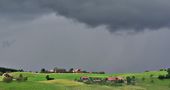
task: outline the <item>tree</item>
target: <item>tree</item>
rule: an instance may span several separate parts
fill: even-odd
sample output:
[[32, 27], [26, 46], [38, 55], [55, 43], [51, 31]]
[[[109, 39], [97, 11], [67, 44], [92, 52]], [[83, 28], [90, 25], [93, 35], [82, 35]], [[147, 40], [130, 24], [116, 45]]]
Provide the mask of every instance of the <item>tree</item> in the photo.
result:
[[3, 72], [0, 72], [0, 76], [4, 75], [3, 74]]
[[159, 75], [158, 78], [158, 79], [162, 80], [165, 79], [165, 76], [163, 75]]
[[49, 80], [54, 80], [54, 78], [50, 78], [49, 75], [46, 75], [46, 79]]
[[42, 68], [41, 71], [41, 73], [45, 73], [46, 72], [45, 68]]
[[168, 75], [170, 75], [170, 68], [167, 69]]
[[134, 76], [132, 76], [131, 81], [132, 85], [135, 85], [136, 81], [136, 77]]
[[104, 73], [106, 72], [103, 71], [99, 72], [99, 74], [106, 74]]
[[21, 69], [17, 71], [21, 72], [25, 72], [24, 71], [23, 69]]
[[165, 69], [161, 69], [158, 71], [165, 71]]
[[68, 72], [71, 73], [73, 73], [73, 70], [75, 69], [71, 68], [70, 68]]
[[26, 81], [27, 79], [27, 77], [23, 77], [23, 75], [21, 74], [15, 79], [19, 82]]
[[128, 86], [129, 85], [131, 84], [131, 79], [128, 75], [126, 78]]
[[0, 72], [4, 73], [9, 72], [18, 72], [19, 70], [8, 68], [0, 67]]
[[145, 72], [149, 72], [149, 70], [145, 70]]
[[162, 80], [165, 79], [170, 79], [170, 68], [166, 69], [168, 70], [164, 70], [167, 71], [168, 74], [166, 76], [162, 75], [160, 75], [159, 74], [158, 79]]
[[81, 72], [85, 73], [89, 73], [85, 70]]
[[166, 79], [170, 79], [170, 68], [167, 69], [168, 74], [166, 75]]
[[137, 78], [134, 76], [132, 76], [132, 80], [135, 80]]
[[145, 81], [145, 77], [142, 77], [142, 81]]

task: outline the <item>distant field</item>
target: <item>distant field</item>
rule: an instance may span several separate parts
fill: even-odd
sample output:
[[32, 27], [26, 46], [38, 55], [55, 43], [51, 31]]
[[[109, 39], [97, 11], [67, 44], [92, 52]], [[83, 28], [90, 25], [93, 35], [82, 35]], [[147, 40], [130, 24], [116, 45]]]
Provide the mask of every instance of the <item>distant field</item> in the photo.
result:
[[[2, 82], [1, 76], [0, 79], [0, 90], [170, 90], [170, 80], [158, 80], [157, 77], [159, 75], [163, 75], [167, 74], [166, 72], [162, 71], [151, 71], [153, 72], [135, 73], [117, 74], [74, 74], [70, 73], [60, 74], [48, 74], [51, 77], [55, 78], [55, 80], [49, 81], [46, 80], [45, 77], [47, 74], [37, 73], [23, 72], [23, 75], [28, 77], [28, 81], [24, 82], [18, 82], [14, 81], [11, 83], [6, 83]], [[133, 86], [132, 85], [114, 86], [109, 86], [91, 85], [87, 85], [83, 83], [75, 82], [74, 79], [79, 78], [82, 76], [99, 77], [104, 78], [110, 76], [120, 76], [124, 77], [129, 76], [134, 76], [132, 75], [136, 76], [137, 80], [137, 84]], [[19, 72], [16, 72], [11, 74], [14, 76], [17, 76], [22, 73]], [[151, 83], [151, 80], [150, 75], [153, 75], [153, 79], [154, 83]], [[142, 81], [142, 78], [145, 78], [145, 81]]]

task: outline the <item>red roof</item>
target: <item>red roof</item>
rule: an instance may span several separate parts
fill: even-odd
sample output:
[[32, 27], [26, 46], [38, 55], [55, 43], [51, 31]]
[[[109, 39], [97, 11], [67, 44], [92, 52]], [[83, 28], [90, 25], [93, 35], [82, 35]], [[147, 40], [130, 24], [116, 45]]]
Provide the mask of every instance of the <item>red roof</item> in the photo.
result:
[[108, 77], [107, 80], [110, 81], [123, 80], [123, 78], [117, 77]]
[[84, 79], [88, 79], [90, 77], [86, 76], [82, 76], [81, 78]]
[[117, 79], [113, 77], [108, 77], [107, 80], [110, 81], [115, 81]]

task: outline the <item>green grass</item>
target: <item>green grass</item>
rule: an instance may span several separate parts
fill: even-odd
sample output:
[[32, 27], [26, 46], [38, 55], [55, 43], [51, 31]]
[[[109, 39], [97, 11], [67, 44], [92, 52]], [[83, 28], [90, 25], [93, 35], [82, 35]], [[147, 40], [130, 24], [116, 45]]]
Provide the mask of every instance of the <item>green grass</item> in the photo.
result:
[[[27, 81], [29, 82], [24, 82], [20, 83], [18, 82], [6, 83], [0, 82], [0, 90], [55, 90], [56, 88], [56, 86], [50, 85], [51, 84], [46, 84], [34, 82]], [[57, 89], [61, 89], [62, 90], [62, 88], [58, 86], [57, 87]]]
[[[23, 76], [25, 76], [29, 77], [29, 80], [32, 81], [42, 81], [47, 79], [43, 78], [47, 75], [51, 75], [49, 76], [52, 77], [56, 79], [64, 79], [73, 80], [77, 78], [78, 80], [81, 76], [85, 76], [96, 77], [105, 78], [109, 76], [112, 76], [112, 74], [82, 74], [76, 73], [78, 74], [74, 73], [76, 74], [70, 73], [56, 73], [58, 74], [54, 73], [50, 74], [36, 73], [23, 72], [23, 74], [22, 72]], [[14, 76], [15, 77], [19, 76], [20, 72], [16, 72], [11, 74]]]
[[[23, 76], [27, 76], [28, 77], [28, 81], [26, 82], [18, 82], [14, 81], [11, 83], [6, 83], [2, 82], [2, 77], [0, 77], [0, 90], [170, 90], [170, 80], [159, 80], [156, 78], [160, 75], [164, 75], [168, 74], [164, 71], [152, 71], [152, 72], [134, 73], [116, 74], [74, 74], [70, 73], [60, 74], [49, 74], [51, 78], [52, 77], [56, 79], [55, 80], [49, 81], [46, 80], [45, 77], [47, 74], [38, 73], [22, 72]], [[132, 85], [114, 86], [109, 86], [91, 85], [87, 85], [83, 83], [79, 83], [74, 81], [75, 78], [81, 78], [79, 77], [84, 76], [97, 77], [104, 78], [110, 76], [120, 76], [124, 77], [129, 76], [135, 76], [137, 80], [137, 81], [136, 85], [132, 86]], [[15, 77], [19, 76], [20, 72], [16, 72], [11, 74], [14, 76]], [[143, 76], [145, 79], [145, 81], [142, 80]], [[150, 75], [154, 75], [153, 76], [151, 79]], [[155, 81], [152, 84], [151, 80]]]

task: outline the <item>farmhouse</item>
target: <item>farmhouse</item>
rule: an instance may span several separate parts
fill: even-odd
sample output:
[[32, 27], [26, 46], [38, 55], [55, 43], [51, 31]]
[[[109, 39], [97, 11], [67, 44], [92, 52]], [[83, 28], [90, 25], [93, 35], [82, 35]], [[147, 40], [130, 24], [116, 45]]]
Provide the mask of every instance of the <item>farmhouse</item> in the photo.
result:
[[82, 73], [81, 69], [76, 69], [72, 71], [74, 72], [72, 73]]
[[54, 71], [56, 73], [66, 73], [66, 70], [64, 69], [59, 69]]
[[105, 79], [107, 80], [105, 81], [124, 81], [125, 79], [121, 77], [109, 77]]
[[54, 73], [66, 73], [67, 72], [66, 69], [60, 68], [55, 67], [53, 70]]
[[54, 72], [53, 68], [52, 70], [47, 71], [50, 73], [54, 73]]

